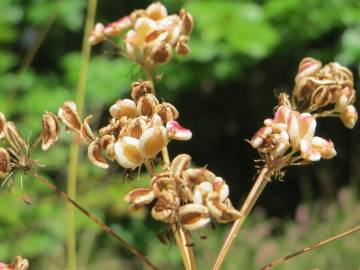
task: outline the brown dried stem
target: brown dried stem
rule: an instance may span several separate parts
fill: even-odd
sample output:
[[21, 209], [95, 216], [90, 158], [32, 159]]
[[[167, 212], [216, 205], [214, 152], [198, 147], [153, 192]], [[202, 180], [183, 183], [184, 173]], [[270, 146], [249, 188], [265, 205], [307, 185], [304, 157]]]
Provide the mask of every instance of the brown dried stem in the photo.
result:
[[125, 240], [109, 227], [97, 218], [87, 210], [81, 206], [75, 201], [72, 199], [64, 192], [59, 188], [40, 175], [36, 173], [31, 174], [40, 181], [66, 201], [74, 206], [94, 222], [103, 230], [112, 236], [116, 239], [127, 249], [136, 256], [150, 269], [156, 270], [157, 268], [141, 253], [133, 246]]
[[314, 249], [318, 248], [331, 242], [360, 231], [360, 225], [349, 230], [324, 240], [322, 240], [316, 243], [297, 251], [286, 256], [276, 260], [267, 265], [260, 268], [259, 270], [266, 270], [279, 265], [297, 256], [308, 252]]
[[240, 229], [242, 225], [253, 208], [260, 195], [263, 191], [270, 178], [271, 172], [268, 167], [264, 167], [260, 172], [252, 188], [240, 210], [240, 218], [235, 221], [224, 243], [215, 263], [212, 270], [219, 270], [228, 252]]

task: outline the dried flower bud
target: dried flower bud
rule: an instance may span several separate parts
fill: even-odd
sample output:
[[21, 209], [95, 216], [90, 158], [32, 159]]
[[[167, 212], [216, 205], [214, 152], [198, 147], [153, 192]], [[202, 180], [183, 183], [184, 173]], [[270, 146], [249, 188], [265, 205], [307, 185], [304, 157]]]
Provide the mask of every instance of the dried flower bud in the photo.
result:
[[114, 149], [115, 153], [115, 157], [117, 161], [122, 167], [130, 169], [135, 169], [135, 168], [140, 166], [143, 162], [143, 158], [140, 152], [139, 145], [139, 140], [135, 138], [126, 136], [121, 139], [115, 143]]
[[153, 47], [150, 52], [150, 58], [154, 63], [159, 64], [163, 64], [167, 63], [171, 60], [172, 56], [172, 48], [170, 44], [166, 43], [161, 43], [156, 46]]
[[173, 159], [173, 160], [170, 167], [170, 171], [171, 171], [176, 180], [180, 182], [182, 178], [182, 172], [189, 168], [191, 162], [191, 158], [189, 155], [185, 154], [181, 154], [177, 156]]
[[132, 209], [136, 209], [144, 205], [151, 203], [155, 198], [154, 190], [153, 192], [151, 189], [142, 188], [138, 188], [129, 192], [125, 197], [125, 199], [126, 201], [131, 203], [132, 205]]
[[194, 24], [192, 15], [184, 9], [183, 8], [180, 12], [180, 16], [182, 23], [182, 33], [187, 36], [188, 36], [191, 34], [193, 27]]
[[105, 32], [104, 34], [105, 29], [104, 25], [100, 23], [96, 23], [89, 38], [89, 41], [90, 45], [95, 45], [101, 42], [105, 39]]
[[42, 135], [41, 133], [42, 139], [42, 150], [45, 151], [47, 150], [58, 140], [60, 132], [60, 124], [58, 118], [54, 113], [50, 112], [46, 112], [43, 114], [42, 123]]
[[152, 158], [156, 156], [161, 150], [162, 148], [166, 146], [168, 141], [167, 138], [167, 133], [165, 127], [161, 126], [156, 126], [148, 129], [142, 134], [139, 140], [139, 145], [141, 154], [146, 158]]
[[166, 7], [159, 2], [154, 2], [156, 3], [153, 3], [147, 7], [146, 12], [147, 16], [154, 20], [160, 20], [168, 16], [167, 10]]
[[86, 142], [90, 144], [91, 143], [95, 140], [95, 136], [94, 136], [92, 131], [89, 125], [89, 121], [92, 119], [92, 115], [88, 115], [84, 120], [80, 130], [80, 135], [82, 139]]
[[156, 112], [156, 107], [159, 103], [157, 99], [154, 95], [150, 94], [143, 95], [145, 96], [140, 97], [137, 103], [137, 111], [138, 115], [151, 116]]
[[207, 207], [199, 204], [188, 204], [181, 207], [180, 206], [179, 213], [178, 211], [179, 215], [180, 222], [186, 230], [196, 230], [201, 228], [205, 226], [210, 222], [209, 211]]
[[131, 87], [132, 87], [131, 95], [132, 99], [136, 102], [138, 101], [140, 97], [144, 96], [146, 94], [153, 94], [154, 92], [153, 86], [152, 86], [151, 82], [147, 81], [139, 81], [141, 82], [136, 82], [132, 83]]
[[106, 170], [109, 166], [106, 161], [102, 155], [101, 150], [101, 146], [99, 142], [98, 141], [94, 141], [89, 145], [88, 150], [88, 157], [91, 162], [95, 165]]
[[126, 30], [131, 26], [131, 20], [129, 16], [126, 16], [116, 21], [111, 23], [105, 27], [104, 32], [105, 35], [108, 36], [116, 36], [120, 34]]
[[5, 136], [8, 142], [12, 147], [12, 148], [18, 150], [16, 151], [20, 151], [23, 149], [28, 149], [28, 145], [27, 144], [20, 134], [14, 122], [6, 122], [5, 124], [4, 133], [5, 131]]
[[10, 156], [7, 150], [1, 147], [0, 148], [0, 178], [4, 178], [8, 175], [11, 170]]
[[148, 118], [147, 117], [143, 117], [141, 116], [130, 120], [127, 124], [126, 129], [126, 135], [132, 137], [139, 139], [143, 133], [144, 133], [147, 128], [147, 124], [144, 118]]
[[6, 120], [5, 116], [1, 111], [0, 114], [0, 140], [4, 138], [5, 137], [5, 133], [4, 131]]
[[177, 122], [177, 121], [173, 120], [166, 123], [166, 128], [168, 132], [168, 135], [170, 139], [180, 140], [184, 141], [189, 140], [192, 138], [192, 133], [190, 130], [183, 127]]
[[74, 130], [72, 131], [80, 132], [81, 126], [80, 118], [79, 118], [76, 104], [72, 101], [66, 101], [60, 107], [58, 112], [58, 116], [62, 122], [66, 125], [69, 130]]
[[179, 117], [179, 113], [175, 107], [171, 104], [166, 102], [162, 102], [161, 104], [157, 105], [156, 109], [156, 113], [160, 116], [164, 123], [166, 123], [172, 120], [174, 120], [178, 118]]
[[354, 128], [356, 123], [358, 119], [358, 114], [354, 106], [352, 105], [347, 105], [341, 113], [341, 119], [346, 127], [352, 129]]
[[134, 101], [129, 99], [122, 99], [124, 100], [119, 100], [114, 104], [109, 109], [111, 116], [117, 119], [119, 119], [124, 116], [131, 118], [135, 117], [136, 113], [136, 105]]

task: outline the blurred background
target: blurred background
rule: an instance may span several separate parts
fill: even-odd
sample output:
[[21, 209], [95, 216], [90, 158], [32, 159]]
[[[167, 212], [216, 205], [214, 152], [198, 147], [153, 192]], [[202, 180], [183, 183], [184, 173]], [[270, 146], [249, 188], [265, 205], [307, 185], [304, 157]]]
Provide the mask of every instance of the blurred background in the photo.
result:
[[[195, 18], [195, 29], [190, 41], [191, 55], [186, 59], [179, 58], [157, 71], [163, 77], [156, 85], [159, 96], [175, 105], [180, 112], [180, 122], [193, 131], [193, 139], [188, 142], [174, 142], [170, 144], [170, 154], [187, 153], [192, 155], [194, 164], [201, 166], [208, 165], [211, 170], [225, 179], [231, 187], [231, 197], [236, 205], [241, 204], [251, 187], [256, 170], [253, 164], [258, 155], [246, 142], [262, 124], [263, 119], [271, 117], [277, 93], [291, 90], [299, 61], [308, 55], [325, 62], [337, 61], [349, 67], [354, 73], [355, 85], [359, 85], [360, 49], [360, 2], [356, 0], [268, 0], [246, 1], [191, 1], [169, 0], [163, 2], [172, 14], [184, 6]], [[359, 223], [360, 213], [359, 195], [360, 187], [360, 135], [358, 126], [353, 130], [345, 129], [339, 119], [326, 119], [319, 122], [318, 135], [332, 139], [339, 154], [333, 159], [305, 167], [288, 168], [283, 181], [273, 181], [266, 189], [227, 258], [223, 269], [255, 269], [270, 261], [311, 243], [349, 229]], [[63, 101], [74, 98], [79, 75], [81, 47], [87, 0], [0, 0], [0, 110], [10, 119], [17, 122], [22, 133], [36, 135], [40, 130], [43, 110], [55, 111]], [[66, 269], [66, 204], [44, 186], [30, 177], [25, 177], [25, 192], [31, 199], [32, 205], [25, 205], [20, 188], [10, 193], [5, 189], [0, 189], [0, 261], [10, 261], [17, 255], [29, 258], [33, 269]], [[141, 175], [140, 179], [126, 180], [121, 169], [114, 163], [111, 169], [104, 171], [88, 163], [84, 147], [79, 167], [78, 202], [90, 210], [141, 250], [161, 269], [183, 269], [175, 242], [164, 246], [157, 238], [166, 228], [163, 223], [153, 221], [145, 209], [130, 216], [123, 196], [134, 187], [147, 185], [148, 177]], [[108, 107], [117, 99], [128, 97], [131, 82], [142, 77], [139, 67], [121, 57], [116, 49], [108, 43], [93, 48], [86, 91], [85, 111], [95, 115], [94, 130], [108, 120]], [[142, 265], [113, 239], [99, 230], [93, 223], [77, 212], [78, 269], [143, 269]], [[360, 269], [360, 234], [356, 234], [295, 259], [276, 269]], [[36, 157], [46, 165], [42, 172], [50, 177], [61, 189], [66, 189], [66, 181], [69, 144], [72, 137], [63, 133], [59, 144], [45, 153], [36, 153]], [[208, 269], [215, 260], [230, 225], [219, 225], [214, 229], [207, 229], [193, 235], [199, 269]], [[96, 21], [108, 23], [130, 13], [133, 9], [146, 7], [151, 1], [126, 0], [122, 1], [104, 0], [98, 3]]]

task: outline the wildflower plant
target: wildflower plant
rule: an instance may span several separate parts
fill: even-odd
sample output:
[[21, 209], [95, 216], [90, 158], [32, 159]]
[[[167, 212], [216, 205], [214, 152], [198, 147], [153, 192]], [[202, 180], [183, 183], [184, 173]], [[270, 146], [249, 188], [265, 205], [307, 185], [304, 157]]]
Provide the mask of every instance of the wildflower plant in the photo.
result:
[[[132, 83], [129, 97], [115, 101], [109, 108], [109, 116], [107, 124], [95, 131], [91, 128], [92, 114], [81, 119], [76, 103], [70, 100], [63, 103], [57, 113], [45, 111], [42, 120], [42, 132], [33, 143], [28, 142], [21, 136], [14, 123], [7, 121], [4, 115], [0, 112], [0, 177], [4, 179], [3, 185], [13, 186], [16, 173], [26, 174], [35, 177], [76, 207], [143, 261], [151, 269], [157, 268], [136, 249], [115, 232], [42, 176], [38, 174], [39, 162], [32, 159], [31, 153], [41, 144], [42, 151], [47, 151], [58, 141], [61, 131], [61, 123], [65, 126], [66, 131], [74, 134], [80, 144], [87, 147], [89, 160], [94, 165], [103, 169], [109, 169], [111, 161], [128, 171], [139, 170], [144, 166], [150, 178], [146, 186], [132, 190], [124, 198], [129, 204], [129, 211], [135, 211], [146, 205], [151, 205], [151, 217], [170, 225], [177, 242], [186, 269], [196, 269], [195, 259], [192, 249], [190, 231], [198, 230], [214, 221], [221, 223], [234, 222], [213, 269], [219, 269], [232, 242], [260, 194], [272, 177], [284, 177], [284, 168], [288, 166], [306, 165], [321, 159], [331, 159], [337, 154], [333, 142], [327, 138], [316, 136], [317, 121], [322, 117], [339, 117], [347, 128], [354, 128], [358, 116], [354, 106], [355, 96], [353, 76], [350, 70], [337, 63], [331, 63], [324, 66], [320, 61], [310, 58], [304, 58], [300, 63], [293, 90], [290, 96], [284, 93], [279, 95], [274, 117], [265, 119], [264, 124], [249, 141], [250, 145], [258, 151], [262, 164], [257, 179], [244, 204], [240, 210], [234, 208], [229, 198], [230, 189], [225, 180], [206, 167], [192, 167], [190, 154], [182, 154], [170, 159], [167, 147], [172, 140], [186, 141], [192, 139], [192, 132], [179, 124], [180, 112], [172, 103], [159, 100], [153, 78], [158, 65], [165, 64], [177, 56], [186, 56], [190, 54], [189, 41], [194, 22], [190, 13], [185, 10], [169, 15], [166, 8], [160, 2], [156, 2], [144, 9], [136, 10], [129, 15], [107, 25], [100, 23], [95, 24], [88, 41], [92, 46], [119, 37], [122, 41], [119, 48], [122, 55], [139, 64], [145, 76]], [[3, 269], [28, 269], [27, 268], [8, 268]]]

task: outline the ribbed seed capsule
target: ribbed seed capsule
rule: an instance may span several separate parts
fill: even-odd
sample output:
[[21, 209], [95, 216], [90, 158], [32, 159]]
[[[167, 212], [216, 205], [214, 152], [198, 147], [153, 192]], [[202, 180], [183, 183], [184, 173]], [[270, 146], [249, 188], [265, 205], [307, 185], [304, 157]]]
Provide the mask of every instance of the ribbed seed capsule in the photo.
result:
[[76, 104], [72, 101], [66, 101], [60, 107], [58, 112], [58, 116], [62, 122], [66, 125], [69, 130], [74, 130], [72, 131], [80, 132], [81, 126], [80, 118], [79, 118]]
[[183, 171], [184, 171], [189, 168], [191, 162], [191, 158], [189, 155], [185, 154], [180, 154], [174, 158], [171, 164], [170, 170], [177, 181], [181, 181]]
[[133, 137], [139, 139], [142, 134], [144, 133], [147, 128], [147, 124], [145, 119], [143, 119], [148, 117], [138, 117], [134, 119], [131, 119], [127, 124], [126, 128], [126, 132], [127, 136]]
[[182, 33], [187, 36], [188, 36], [191, 34], [193, 27], [194, 24], [192, 15], [189, 13], [184, 9], [183, 8], [180, 12], [180, 16], [182, 23]]
[[0, 176], [1, 178], [5, 178], [9, 173], [11, 170], [10, 156], [7, 150], [1, 147], [0, 148]]
[[153, 192], [151, 189], [142, 188], [138, 188], [129, 192], [125, 197], [125, 199], [126, 201], [131, 203], [132, 204], [132, 208], [138, 208], [144, 205], [151, 203], [155, 198], [154, 190]]
[[42, 139], [42, 150], [45, 151], [47, 150], [58, 140], [60, 132], [60, 124], [58, 118], [54, 113], [50, 112], [45, 112], [42, 119], [42, 131], [41, 135]]
[[139, 140], [139, 148], [141, 153], [143, 157], [148, 158], [154, 158], [161, 150], [161, 149], [167, 145], [167, 132], [164, 126], [156, 126], [148, 129], [142, 134]]

